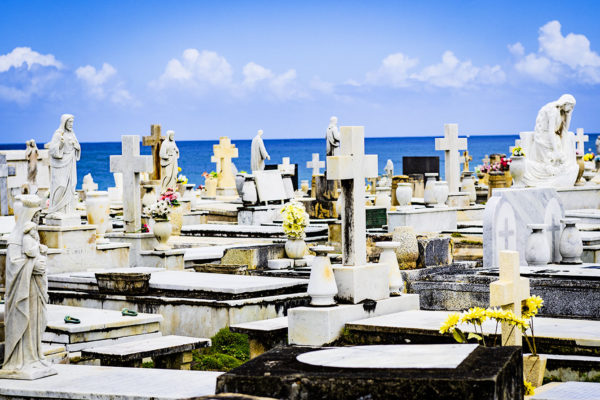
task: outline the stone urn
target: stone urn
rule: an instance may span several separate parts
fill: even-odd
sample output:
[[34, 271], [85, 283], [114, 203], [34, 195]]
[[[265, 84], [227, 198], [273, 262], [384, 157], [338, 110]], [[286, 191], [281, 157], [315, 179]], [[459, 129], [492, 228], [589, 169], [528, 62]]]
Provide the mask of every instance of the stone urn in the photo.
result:
[[178, 196], [183, 197], [185, 193], [186, 189], [186, 184], [182, 182], [178, 182], [177, 181], [175, 191], [180, 195]]
[[143, 194], [141, 201], [142, 207], [142, 209], [149, 207], [156, 202], [158, 198], [156, 194], [155, 186], [151, 185], [140, 185], [142, 186]]
[[437, 202], [435, 193], [436, 181], [437, 174], [433, 173], [426, 173], [426, 181], [424, 193], [424, 201], [425, 205], [429, 207], [433, 207]]
[[527, 164], [526, 163], [526, 158], [523, 156], [511, 156], [510, 170], [513, 180], [513, 187], [526, 187], [522, 179], [526, 171]]
[[577, 177], [575, 183], [576, 186], [580, 186], [585, 184], [585, 182], [580, 182], [581, 179], [585, 170], [585, 164], [583, 159], [583, 155], [577, 155], [576, 157], [578, 166], [579, 168]]
[[315, 306], [331, 306], [336, 304], [334, 297], [338, 293], [338, 289], [330, 260], [328, 254], [334, 251], [334, 248], [330, 246], [315, 246], [310, 249], [315, 252], [316, 256], [312, 262], [310, 276], [307, 290], [307, 294], [311, 297], [311, 301], [310, 305]]
[[546, 265], [551, 261], [551, 252], [547, 238], [544, 232], [548, 225], [544, 224], [528, 224], [527, 227], [532, 230], [532, 232], [527, 240], [525, 251], [525, 258], [529, 266], [530, 265], [537, 266]]
[[149, 282], [151, 277], [151, 273], [125, 272], [108, 272], [104, 273], [96, 273], [95, 275], [97, 282], [99, 293], [110, 294], [130, 295], [147, 293], [149, 289]]
[[500, 171], [491, 171], [488, 175], [488, 199], [492, 196], [494, 189], [501, 188], [506, 188], [506, 180], [504, 172]]
[[413, 183], [405, 183], [401, 182], [397, 184], [396, 193], [396, 199], [399, 207], [405, 207], [411, 205], [413, 190]]
[[285, 251], [288, 257], [292, 259], [300, 259], [304, 256], [306, 247], [306, 243], [303, 239], [293, 238], [288, 237], [288, 238], [285, 244]]
[[258, 200], [256, 185], [254, 181], [253, 176], [249, 174], [247, 174], [243, 185], [241, 194], [242, 200], [244, 204], [256, 204]]
[[172, 226], [169, 220], [165, 219], [157, 219], [152, 228], [153, 233], [159, 244], [154, 247], [154, 250], [163, 251], [170, 250], [171, 246], [167, 244], [170, 237], [172, 233]]
[[476, 202], [477, 194], [476, 195], [475, 181], [471, 172], [465, 173], [464, 174], [461, 184], [460, 191], [469, 194], [469, 201], [472, 205]]
[[378, 207], [384, 207], [389, 210], [391, 206], [391, 198], [389, 194], [389, 190], [384, 188], [380, 189], [381, 188], [377, 188], [376, 191], [376, 195], [374, 204]]
[[581, 234], [576, 226], [576, 219], [562, 219], [561, 222], [565, 224], [565, 227], [561, 234], [559, 244], [559, 249], [562, 259], [562, 263], [567, 264], [582, 264], [581, 257], [583, 253], [583, 246]]
[[419, 249], [417, 237], [412, 226], [399, 226], [394, 229], [392, 236], [392, 241], [399, 243], [399, 245], [395, 250], [397, 259], [400, 269], [415, 269], [417, 266], [417, 262], [419, 255]]
[[240, 194], [242, 193], [244, 183], [245, 179], [246, 173], [237, 173], [235, 177], [235, 182], [237, 193]]
[[96, 244], [105, 244], [110, 242], [104, 236], [110, 223], [111, 225], [110, 214], [110, 203], [108, 193], [107, 191], [88, 191], [85, 202], [86, 206], [86, 211], [88, 223], [96, 226]]
[[437, 181], [435, 184], [435, 191], [436, 203], [436, 207], [446, 207], [446, 202], [448, 198], [449, 194], [449, 187], [447, 181]]
[[542, 385], [547, 362], [547, 358], [542, 355], [523, 355], [523, 367], [524, 379], [529, 382], [535, 387], [538, 387]]
[[208, 197], [216, 197], [216, 192], [217, 188], [218, 178], [209, 176], [205, 178], [205, 196]]
[[379, 265], [389, 265], [389, 289], [391, 295], [399, 295], [403, 292], [404, 286], [404, 282], [400, 270], [395, 250], [401, 246], [400, 242], [376, 242], [375, 245], [383, 250], [379, 259]]

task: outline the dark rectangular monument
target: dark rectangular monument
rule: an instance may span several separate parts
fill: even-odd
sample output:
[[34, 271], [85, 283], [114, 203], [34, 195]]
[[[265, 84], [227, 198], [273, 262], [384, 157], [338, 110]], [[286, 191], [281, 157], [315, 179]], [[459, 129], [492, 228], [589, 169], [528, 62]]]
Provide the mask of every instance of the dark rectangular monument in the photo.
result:
[[403, 175], [419, 174], [432, 173], [439, 173], [439, 157], [435, 156], [404, 156], [402, 160], [403, 166]]

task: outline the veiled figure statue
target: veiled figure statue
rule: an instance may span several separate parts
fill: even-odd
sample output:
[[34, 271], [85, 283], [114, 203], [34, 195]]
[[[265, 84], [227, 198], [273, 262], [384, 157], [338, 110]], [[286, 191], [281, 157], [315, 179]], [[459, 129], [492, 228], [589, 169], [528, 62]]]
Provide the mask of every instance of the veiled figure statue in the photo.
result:
[[263, 131], [259, 130], [256, 135], [253, 139], [251, 143], [251, 171], [260, 171], [264, 170], [265, 166], [265, 160], [270, 160], [270, 156], [267, 151], [265, 147], [264, 143], [262, 139]]
[[49, 145], [50, 165], [51, 173], [49, 214], [59, 215], [61, 214], [65, 215], [74, 213], [76, 204], [76, 190], [77, 178], [76, 163], [80, 160], [81, 148], [73, 130], [73, 126], [74, 116], [69, 114], [62, 114], [59, 127], [55, 132]]
[[40, 209], [41, 199], [35, 195], [21, 195], [22, 207], [19, 208], [15, 226], [7, 241], [6, 270], [5, 334], [4, 363], [0, 373], [0, 378], [11, 379], [36, 379], [51, 375], [57, 374], [44, 359], [42, 348], [42, 336], [46, 327], [46, 306], [48, 302], [46, 268], [46, 258], [47, 246], [41, 245], [37, 229], [37, 224], [32, 221]]
[[326, 151], [326, 156], [331, 156], [338, 155], [340, 143], [340, 138], [339, 131], [337, 125], [338, 121], [337, 117], [333, 116], [330, 118], [330, 122], [326, 132], [326, 138], [327, 142]]
[[528, 186], [539, 187], [543, 186], [556, 187], [570, 187], [574, 185], [578, 172], [575, 147], [575, 136], [569, 129], [572, 114], [576, 101], [572, 95], [566, 94], [558, 99], [543, 106], [538, 113], [535, 126], [535, 131], [527, 137], [523, 146], [527, 162], [523, 182]]
[[37, 190], [37, 179], [38, 165], [37, 167], [39, 151], [36, 144], [35, 139], [31, 139], [26, 142], [26, 148], [25, 157], [27, 160], [27, 182], [30, 188], [29, 193], [35, 193]]
[[176, 190], [178, 171], [178, 166], [179, 150], [174, 140], [174, 131], [170, 130], [167, 133], [167, 139], [162, 142], [159, 153], [161, 168], [161, 193], [165, 192], [169, 189]]

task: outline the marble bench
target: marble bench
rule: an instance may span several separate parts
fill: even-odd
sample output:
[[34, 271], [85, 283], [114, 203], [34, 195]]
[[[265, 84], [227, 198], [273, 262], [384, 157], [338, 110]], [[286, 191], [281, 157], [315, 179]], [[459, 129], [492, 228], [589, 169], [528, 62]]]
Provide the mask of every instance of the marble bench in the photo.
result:
[[248, 336], [250, 347], [250, 358], [256, 357], [278, 345], [283, 345], [287, 344], [288, 325], [288, 317], [280, 317], [269, 319], [249, 322], [232, 325], [228, 328], [232, 332], [244, 334]]
[[177, 369], [190, 370], [192, 358], [192, 350], [204, 347], [208, 347], [211, 343], [210, 339], [188, 337], [182, 336], [168, 335], [126, 343], [104, 346], [82, 350], [82, 357], [89, 358], [99, 359], [102, 366], [115, 366], [140, 367], [144, 358], [152, 358], [156, 368], [169, 369]]

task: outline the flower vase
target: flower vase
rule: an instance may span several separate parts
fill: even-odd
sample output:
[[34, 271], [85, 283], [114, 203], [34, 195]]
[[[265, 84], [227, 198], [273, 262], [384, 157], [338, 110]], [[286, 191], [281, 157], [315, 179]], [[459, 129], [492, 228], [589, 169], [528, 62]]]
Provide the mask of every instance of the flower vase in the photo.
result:
[[205, 180], [205, 189], [206, 191], [205, 196], [208, 197], [216, 197], [217, 184], [218, 180], [217, 178], [213, 177], [206, 177]]
[[506, 186], [506, 179], [504, 173], [505, 172], [497, 171], [491, 171], [488, 175], [488, 180], [489, 178], [488, 185], [488, 198], [492, 197], [493, 189], [501, 188], [505, 188]]
[[172, 229], [171, 223], [166, 219], [160, 219], [155, 221], [153, 228], [153, 233], [159, 244], [154, 247], [154, 250], [163, 251], [169, 250], [172, 248], [167, 243], [170, 237], [171, 237]]
[[544, 231], [548, 226], [544, 224], [528, 224], [527, 227], [533, 231], [528, 238], [526, 243], [525, 254], [525, 258], [528, 265], [547, 265], [551, 260], [551, 251]]
[[398, 242], [378, 242], [374, 244], [382, 250], [379, 260], [379, 265], [388, 265], [389, 269], [389, 290], [391, 295], [399, 295], [403, 292], [404, 286], [404, 282], [400, 270], [395, 250], [402, 245]]
[[177, 182], [176, 185], [175, 191], [179, 194], [180, 198], [182, 198], [185, 192], [186, 188], [186, 184], [182, 182]]
[[396, 189], [396, 200], [398, 207], [405, 207], [410, 205], [412, 200], [413, 190], [411, 183], [406, 183], [400, 182]]
[[568, 264], [582, 264], [581, 257], [583, 253], [583, 246], [581, 234], [576, 226], [576, 219], [563, 219], [560, 221], [566, 225], [560, 236], [559, 249], [562, 259], [561, 263]]
[[523, 367], [524, 379], [529, 382], [535, 387], [538, 387], [542, 385], [547, 362], [547, 357], [540, 355], [523, 355]]
[[310, 249], [315, 252], [316, 256], [312, 262], [310, 276], [307, 290], [307, 294], [311, 297], [311, 306], [331, 306], [336, 304], [334, 297], [338, 292], [335, 277], [328, 254], [334, 251], [334, 247], [324, 246], [315, 246]]
[[446, 202], [448, 200], [449, 192], [449, 187], [447, 181], [436, 181], [435, 184], [434, 195], [435, 193], [436, 202], [435, 207], [447, 207]]
[[285, 244], [285, 250], [288, 257], [292, 259], [300, 259], [304, 256], [306, 245], [305, 241], [303, 239], [291, 238], [289, 236]]
[[472, 175], [472, 172], [465, 172], [461, 183], [460, 192], [468, 193], [469, 197], [469, 201], [471, 204], [475, 204], [477, 196], [476, 191], [475, 185], [475, 181]]
[[526, 187], [522, 180], [523, 177], [526, 171], [526, 160], [524, 156], [512, 156], [510, 166], [510, 172], [513, 178], [513, 187]]
[[429, 207], [433, 207], [437, 202], [435, 193], [436, 181], [437, 173], [426, 173], [426, 182], [424, 192], [424, 201], [425, 205]]
[[585, 170], [585, 164], [583, 159], [583, 155], [577, 155], [576, 157], [578, 166], [579, 168], [577, 177], [575, 181], [575, 186], [580, 186], [585, 184], [585, 182], [580, 182], [581, 179]]
[[104, 244], [109, 243], [109, 240], [104, 237], [109, 224], [112, 224], [110, 217], [110, 205], [107, 191], [88, 191], [86, 198], [86, 211], [88, 223], [96, 226], [96, 244]]

